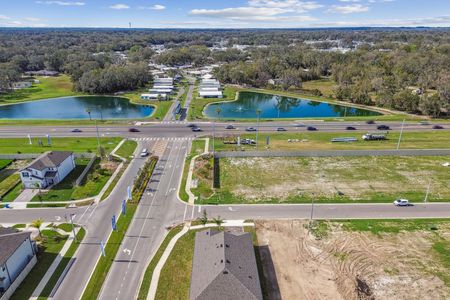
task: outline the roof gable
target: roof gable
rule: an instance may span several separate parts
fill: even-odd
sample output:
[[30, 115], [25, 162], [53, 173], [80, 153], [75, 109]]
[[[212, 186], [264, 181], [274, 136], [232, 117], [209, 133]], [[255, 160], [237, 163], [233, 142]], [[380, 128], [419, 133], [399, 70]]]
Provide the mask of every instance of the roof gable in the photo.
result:
[[30, 237], [30, 232], [21, 232], [11, 228], [0, 228], [0, 266], [4, 264], [25, 240]]
[[33, 169], [41, 171], [46, 169], [47, 168], [53, 168], [57, 167], [69, 157], [73, 154], [73, 152], [65, 151], [51, 151], [45, 153], [34, 160], [27, 168]]

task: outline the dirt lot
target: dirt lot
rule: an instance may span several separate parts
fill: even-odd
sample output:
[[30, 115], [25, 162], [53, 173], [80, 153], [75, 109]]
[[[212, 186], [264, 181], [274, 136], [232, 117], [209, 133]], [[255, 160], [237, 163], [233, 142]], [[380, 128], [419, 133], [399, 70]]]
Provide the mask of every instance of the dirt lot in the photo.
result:
[[[450, 287], [443, 281], [449, 273], [437, 252], [433, 250], [437, 240], [449, 242], [448, 232], [450, 227], [448, 222], [440, 225], [438, 230], [410, 230], [375, 234], [371, 232], [350, 230], [340, 223], [335, 222], [323, 224], [326, 229], [318, 229], [321, 238], [307, 232], [307, 221], [262, 221], [257, 223], [256, 227], [259, 244], [261, 248], [268, 244], [268, 250], [261, 253], [265, 271], [270, 270], [271, 259], [273, 264], [279, 288], [278, 293], [273, 281], [269, 285], [269, 299], [435, 299], [450, 299]], [[267, 252], [272, 257], [268, 259]]]

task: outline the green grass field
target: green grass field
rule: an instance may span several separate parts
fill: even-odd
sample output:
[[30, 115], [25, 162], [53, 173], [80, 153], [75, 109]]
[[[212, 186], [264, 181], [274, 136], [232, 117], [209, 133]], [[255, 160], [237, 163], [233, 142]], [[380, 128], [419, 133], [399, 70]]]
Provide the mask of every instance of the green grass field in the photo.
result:
[[189, 168], [190, 163], [193, 157], [199, 154], [203, 153], [203, 152], [205, 148], [205, 141], [203, 140], [194, 140], [192, 143], [191, 150], [189, 154], [186, 158], [183, 170], [183, 172], [181, 184], [179, 192], [179, 197], [184, 201], [188, 201], [189, 197], [185, 190], [187, 177], [188, 176]]
[[128, 160], [130, 157], [134, 152], [137, 146], [137, 142], [132, 140], [126, 140], [122, 145], [116, 152], [116, 154]]
[[3, 201], [6, 201], [3, 197], [17, 186], [20, 182], [20, 176], [18, 173], [14, 173], [5, 179], [0, 182], [0, 199], [1, 197]]
[[[28, 138], [0, 138], [0, 154], [30, 153], [42, 153], [53, 150], [60, 151], [72, 151], [76, 153], [91, 152], [97, 152], [97, 139], [92, 137], [62, 138], [51, 138], [51, 146], [47, 146], [47, 137], [41, 137], [44, 146], [38, 146], [38, 137], [32, 137], [33, 144], [30, 146]], [[107, 153], [111, 152], [121, 140], [120, 136], [113, 138], [100, 138], [101, 144]]]
[[212, 179], [204, 182], [210, 190], [192, 189], [194, 194], [202, 196], [200, 204], [205, 203], [218, 204], [241, 203], [259, 204], [264, 203], [310, 203], [313, 198], [315, 202], [330, 203], [374, 203], [391, 202], [398, 198], [405, 198], [415, 202], [422, 202], [431, 181], [430, 189], [427, 200], [431, 202], [450, 201], [448, 167], [444, 167], [443, 163], [448, 162], [450, 157], [429, 157], [425, 156], [407, 157], [369, 157], [311, 157], [289, 158], [233, 158], [220, 160], [220, 188], [212, 190]]
[[68, 236], [62, 236], [54, 231], [50, 230], [42, 230], [42, 234], [44, 241], [40, 247], [37, 256], [37, 262], [36, 264], [18, 288], [10, 299], [15, 300], [21, 300], [30, 298], [30, 297], [44, 275], [58, 254], [61, 250]]
[[196, 93], [194, 92], [192, 101], [191, 101], [188, 113], [187, 119], [192, 121], [199, 120], [208, 119], [203, 115], [203, 111], [206, 105], [210, 104], [210, 103], [226, 101], [235, 100], [236, 94], [236, 89], [233, 87], [226, 87], [223, 92], [223, 98], [209, 98], [211, 99], [196, 98]]
[[73, 91], [73, 85], [71, 81], [69, 76], [65, 75], [61, 75], [56, 77], [36, 77], [36, 79], [40, 80], [40, 84], [35, 84], [30, 88], [16, 90], [10, 93], [4, 94], [0, 94], [0, 104], [10, 104], [20, 102], [30, 101], [42, 99], [53, 98], [75, 95], [79, 95], [79, 93]]
[[5, 168], [10, 164], [12, 163], [12, 160], [2, 160], [4, 159], [0, 160], [0, 170], [1, 170]]
[[[365, 132], [349, 132], [339, 133], [317, 132], [312, 133], [303, 130], [299, 132], [275, 133], [260, 133], [258, 139], [258, 150], [321, 150], [361, 150], [384, 149], [396, 149], [399, 136], [399, 132], [390, 132], [387, 137], [388, 139], [384, 141], [363, 141], [361, 137]], [[450, 148], [450, 131], [410, 132], [408, 131], [403, 133], [400, 149], [446, 149]], [[255, 146], [242, 145], [240, 149], [236, 145], [224, 144], [222, 138], [216, 138], [215, 147], [217, 151], [232, 151], [241, 149], [249, 151], [255, 150]], [[350, 143], [332, 143], [331, 139], [336, 137], [355, 137], [359, 141]], [[240, 139], [247, 138], [256, 140], [256, 133], [250, 134], [242, 134]], [[266, 149], [266, 142], [268, 136], [270, 139], [269, 147]], [[289, 139], [293, 140], [297, 139], [299, 142], [288, 142]], [[209, 147], [212, 149], [212, 139]], [[233, 138], [230, 135], [227, 139]]]
[[77, 159], [75, 169], [61, 182], [54, 186], [47, 192], [42, 192], [40, 196], [39, 195], [33, 196], [32, 202], [39, 202], [64, 201], [77, 200], [97, 196], [112, 175], [112, 171], [101, 169], [100, 164], [100, 159], [97, 159], [89, 171], [84, 182], [79, 186], [74, 186], [75, 181], [82, 173], [89, 161], [88, 159]]
[[328, 97], [332, 95], [334, 95], [334, 88], [336, 84], [330, 79], [329, 78], [325, 78], [323, 79], [308, 81], [303, 82], [302, 87], [302, 89], [309, 91], [317, 89], [318, 90], [325, 96]]

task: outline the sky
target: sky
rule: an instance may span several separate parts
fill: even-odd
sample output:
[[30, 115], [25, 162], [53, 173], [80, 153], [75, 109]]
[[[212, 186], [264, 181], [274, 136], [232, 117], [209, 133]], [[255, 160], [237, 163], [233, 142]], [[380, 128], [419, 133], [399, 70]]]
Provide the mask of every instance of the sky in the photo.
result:
[[130, 25], [134, 28], [307, 28], [330, 27], [381, 26], [417, 26], [450, 27], [450, 0], [320, 0], [310, 1], [288, 0], [158, 0], [154, 1], [144, 0], [34, 0], [0, 0], [0, 27], [103, 27], [126, 28]]

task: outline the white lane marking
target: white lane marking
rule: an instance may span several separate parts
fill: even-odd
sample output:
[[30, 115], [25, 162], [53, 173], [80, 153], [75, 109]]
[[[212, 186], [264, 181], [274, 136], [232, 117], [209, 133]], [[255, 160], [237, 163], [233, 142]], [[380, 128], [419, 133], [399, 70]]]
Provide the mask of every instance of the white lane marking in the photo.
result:
[[233, 211], [233, 208], [232, 207], [228, 207], [229, 212], [230, 211]]
[[183, 217], [183, 223], [185, 221], [187, 210], [187, 203], [186, 203]]

